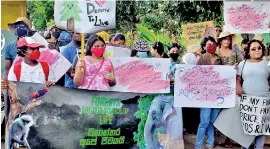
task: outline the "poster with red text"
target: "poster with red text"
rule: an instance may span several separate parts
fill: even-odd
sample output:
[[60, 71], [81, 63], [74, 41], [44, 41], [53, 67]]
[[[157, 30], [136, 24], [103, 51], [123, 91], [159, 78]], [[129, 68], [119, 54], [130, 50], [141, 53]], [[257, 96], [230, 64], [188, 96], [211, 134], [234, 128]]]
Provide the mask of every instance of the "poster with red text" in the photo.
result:
[[269, 27], [270, 27], [269, 22], [270, 24], [270, 13], [269, 9], [270, 7], [270, 3], [268, 2], [238, 2], [232, 1], [234, 2], [224, 2], [224, 22], [225, 20], [224, 30], [233, 33], [253, 33], [251, 34], [269, 33], [270, 31]]
[[114, 68], [114, 72], [116, 77], [116, 86], [112, 87], [111, 91], [125, 92], [146, 93], [169, 93], [170, 91], [170, 82], [168, 78], [170, 63], [170, 59], [152, 58], [144, 58], [118, 57], [111, 57], [110, 59], [112, 62]]
[[186, 65], [178, 64], [176, 70], [175, 76], [174, 99], [174, 107], [189, 107], [212, 108], [228, 108], [235, 107], [236, 89], [236, 71], [233, 66], [220, 66], [214, 65], [210, 66], [202, 65], [198, 66], [192, 65]]

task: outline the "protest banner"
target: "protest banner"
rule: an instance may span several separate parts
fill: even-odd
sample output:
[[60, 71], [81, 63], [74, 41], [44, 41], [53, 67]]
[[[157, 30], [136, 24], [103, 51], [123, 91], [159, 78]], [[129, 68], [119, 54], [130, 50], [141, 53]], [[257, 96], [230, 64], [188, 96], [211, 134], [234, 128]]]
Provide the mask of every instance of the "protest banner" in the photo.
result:
[[[49, 64], [50, 74], [50, 79], [52, 82], [56, 82], [68, 71], [71, 66], [71, 63], [56, 50], [55, 49], [51, 50], [48, 49], [48, 43], [39, 33], [35, 33], [32, 37], [32, 38], [35, 42], [40, 44], [45, 45], [45, 48], [40, 48], [40, 54], [39, 61], [47, 62]], [[17, 55], [13, 63], [13, 65], [23, 61], [23, 58]]]
[[235, 99], [236, 75], [236, 71], [233, 66], [220, 66], [214, 65], [210, 66], [204, 65], [196, 65], [198, 66], [190, 65], [185, 65], [179, 64], [176, 68], [175, 78], [174, 99], [175, 99], [174, 104], [175, 107], [191, 107], [214, 108], [228, 108], [235, 107]]
[[269, 33], [270, 31], [269, 27], [270, 19], [270, 13], [269, 9], [270, 7], [270, 3], [268, 2], [242, 2], [238, 1], [238, 2], [233, 1], [229, 2], [227, 1], [225, 2], [224, 3], [224, 22], [225, 20], [224, 30], [233, 33], [263, 33]]
[[104, 30], [115, 28], [116, 24], [115, 20], [116, 18], [116, 1], [102, 0], [103, 1], [97, 0], [90, 1], [86, 0], [82, 0], [78, 1], [74, 0], [72, 1], [55, 1], [54, 12], [54, 18], [56, 25], [60, 28], [70, 30], [74, 30], [75, 32], [82, 33], [93, 33], [98, 32]]
[[240, 116], [243, 127], [244, 133], [248, 135], [256, 135], [254, 136], [263, 135], [270, 135], [270, 97], [258, 97], [246, 95], [242, 95], [242, 97], [240, 101]]
[[119, 47], [115, 46], [106, 46], [106, 49], [104, 55], [105, 58], [114, 57], [130, 57], [131, 55], [131, 49], [127, 48], [129, 47], [125, 47], [117, 46]]
[[204, 22], [196, 23], [186, 24], [182, 25], [183, 33], [184, 31], [184, 36], [187, 42], [187, 52], [194, 52], [198, 50], [200, 46], [201, 41], [204, 37], [205, 31], [207, 27], [214, 27], [214, 23], [211, 21], [207, 21], [209, 22]]
[[152, 58], [146, 58], [140, 59], [142, 58], [127, 57], [129, 58], [121, 57], [112, 57], [110, 58], [114, 67], [114, 71], [116, 78], [116, 82], [117, 82], [116, 86], [112, 87], [110, 91], [126, 92], [149, 93], [169, 93], [170, 91], [170, 83], [168, 77], [170, 64], [170, 60], [168, 59]]
[[[11, 103], [11, 110], [6, 128], [6, 149], [10, 149], [10, 147], [32, 148], [36, 149], [40, 148], [53, 149], [55, 148], [60, 149], [76, 149], [91, 148], [100, 149], [131, 148], [151, 148], [153, 144], [155, 149], [163, 146], [164, 149], [180, 149], [184, 149], [183, 138], [183, 133], [182, 113], [181, 108], [177, 108], [173, 107], [173, 97], [162, 95], [150, 95], [134, 93], [101, 92], [95, 91], [89, 91], [65, 88], [57, 86], [53, 86], [48, 89], [42, 89], [42, 84], [26, 83], [18, 82], [14, 84], [10, 82], [11, 89], [9, 91], [11, 96], [10, 100], [15, 101]], [[26, 135], [21, 138], [16, 138], [16, 135]], [[151, 114], [155, 113], [155, 119]], [[17, 143], [14, 139], [18, 139]], [[21, 124], [20, 122], [26, 120]]]
[[212, 37], [216, 40], [216, 31], [214, 27], [207, 27], [205, 30], [204, 38], [207, 37], [211, 36]]

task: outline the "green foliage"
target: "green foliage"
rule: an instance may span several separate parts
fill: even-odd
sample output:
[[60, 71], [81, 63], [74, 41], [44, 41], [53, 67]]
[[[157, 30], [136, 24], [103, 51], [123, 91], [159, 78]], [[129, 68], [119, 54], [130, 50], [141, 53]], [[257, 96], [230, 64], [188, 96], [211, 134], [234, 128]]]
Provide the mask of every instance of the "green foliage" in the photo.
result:
[[154, 42], [159, 41], [164, 44], [165, 51], [168, 52], [167, 50], [170, 43], [171, 44], [173, 42], [171, 38], [169, 38], [169, 36], [165, 34], [163, 34], [155, 33], [146, 27], [140, 24], [136, 24], [136, 27], [137, 31], [141, 38], [145, 39], [148, 43], [148, 44], [152, 44]]
[[136, 28], [139, 35], [143, 38], [150, 44], [156, 41], [156, 36], [153, 32], [153, 31], [150, 30], [146, 27], [140, 24], [136, 24]]
[[33, 23], [36, 30], [44, 30], [47, 28], [47, 24], [49, 21], [54, 19], [54, 0], [49, 0], [45, 1], [27, 1], [27, 12], [29, 13], [30, 17], [30, 19]]
[[222, 1], [196, 1], [192, 2], [186, 1], [167, 1], [165, 4], [164, 9], [163, 11], [169, 15], [170, 15], [172, 19], [180, 23], [178, 24], [194, 23], [213, 20], [219, 17], [224, 17], [221, 14], [223, 3]]
[[137, 12], [136, 1], [116, 1], [116, 29], [112, 32], [123, 32], [125, 33], [131, 30], [135, 27], [135, 23], [137, 22]]
[[55, 22], [52, 18], [48, 23], [47, 21], [47, 27], [49, 27], [55, 24]]
[[150, 13], [152, 14], [147, 14], [143, 17], [142, 18], [142, 22], [141, 24], [146, 27], [149, 28], [151, 28], [154, 32], [158, 32], [163, 29], [166, 23], [167, 19], [165, 16], [161, 15], [159, 15], [159, 16], [154, 13]]

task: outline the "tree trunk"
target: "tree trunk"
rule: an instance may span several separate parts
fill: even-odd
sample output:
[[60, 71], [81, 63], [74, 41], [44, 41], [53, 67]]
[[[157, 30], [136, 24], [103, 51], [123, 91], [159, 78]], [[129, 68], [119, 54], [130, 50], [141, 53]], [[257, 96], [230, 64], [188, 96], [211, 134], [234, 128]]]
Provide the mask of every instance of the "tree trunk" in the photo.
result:
[[68, 31], [74, 31], [75, 30], [74, 26], [75, 28], [74, 23], [74, 18], [73, 17], [67, 20], [67, 27]]

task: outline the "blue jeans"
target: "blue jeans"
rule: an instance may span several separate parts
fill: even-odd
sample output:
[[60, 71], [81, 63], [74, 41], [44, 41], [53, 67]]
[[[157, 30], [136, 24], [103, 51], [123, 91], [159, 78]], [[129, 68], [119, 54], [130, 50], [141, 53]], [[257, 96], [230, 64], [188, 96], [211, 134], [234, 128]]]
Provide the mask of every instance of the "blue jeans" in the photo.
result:
[[[263, 149], [264, 147], [264, 136], [262, 135], [260, 136], [256, 136], [255, 139], [255, 145], [254, 149]], [[242, 147], [242, 149], [246, 149], [248, 148]]]
[[203, 144], [204, 138], [207, 132], [207, 136], [206, 146], [210, 148], [211, 147], [213, 146], [214, 142], [214, 128], [213, 124], [215, 121], [219, 113], [219, 109], [213, 108], [201, 108], [200, 111], [200, 122], [197, 133], [195, 148], [198, 149], [202, 148]]

